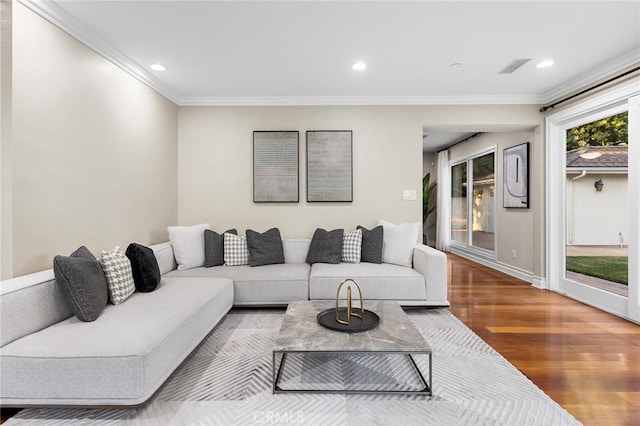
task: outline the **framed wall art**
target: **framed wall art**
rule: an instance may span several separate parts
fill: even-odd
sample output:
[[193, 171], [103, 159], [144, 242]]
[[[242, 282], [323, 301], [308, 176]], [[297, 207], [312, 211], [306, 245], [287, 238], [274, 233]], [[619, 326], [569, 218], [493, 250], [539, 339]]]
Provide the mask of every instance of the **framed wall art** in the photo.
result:
[[529, 142], [504, 149], [503, 154], [504, 161], [503, 166], [503, 181], [504, 185], [503, 198], [503, 207], [508, 208], [529, 208]]
[[253, 203], [299, 203], [299, 131], [253, 131]]
[[307, 162], [307, 202], [353, 202], [352, 131], [341, 130], [331, 131], [306, 131]]

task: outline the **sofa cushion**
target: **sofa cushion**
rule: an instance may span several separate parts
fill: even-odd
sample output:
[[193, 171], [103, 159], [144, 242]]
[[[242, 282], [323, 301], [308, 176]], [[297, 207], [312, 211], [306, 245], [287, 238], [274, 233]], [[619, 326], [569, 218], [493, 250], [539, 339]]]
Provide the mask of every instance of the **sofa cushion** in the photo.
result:
[[413, 250], [418, 242], [418, 238], [420, 233], [420, 223], [414, 223], [394, 224], [380, 219], [379, 224], [383, 226], [384, 230], [382, 261], [386, 263], [390, 263], [402, 266], [412, 267]]
[[115, 305], [122, 303], [135, 291], [135, 285], [132, 274], [131, 263], [119, 246], [110, 251], [102, 251], [100, 261], [107, 281], [110, 301]]
[[154, 292], [145, 294], [135, 293], [124, 304], [107, 306], [99, 319], [91, 323], [82, 323], [73, 317], [17, 340], [0, 349], [1, 396], [4, 404], [19, 404], [22, 399], [41, 404], [76, 404], [87, 405], [138, 404], [147, 400], [181, 362], [201, 341], [230, 309], [233, 297], [233, 286], [230, 280], [193, 278], [165, 279]]
[[156, 289], [160, 281], [161, 277], [159, 266], [153, 250], [148, 247], [135, 243], [130, 243], [125, 253], [131, 263], [131, 267], [136, 290], [143, 293], [152, 291]]
[[55, 256], [53, 263], [53, 269], [57, 284], [64, 298], [76, 317], [82, 321], [87, 322], [96, 320], [108, 302], [107, 282], [103, 271], [99, 263], [86, 247], [82, 246], [69, 256]]
[[257, 266], [273, 264], [281, 264], [285, 262], [283, 247], [281, 236], [278, 228], [271, 228], [263, 233], [259, 233], [250, 229], [246, 231], [247, 246], [249, 253], [249, 266]]
[[346, 278], [352, 278], [358, 283], [362, 291], [364, 300], [426, 300], [425, 277], [414, 269], [386, 263], [380, 264], [364, 263], [356, 264], [342, 263], [337, 265], [323, 264], [314, 264], [311, 270], [309, 284], [309, 295], [311, 300], [328, 300], [335, 299], [337, 289], [340, 283]]
[[341, 261], [348, 263], [359, 263], [361, 260], [362, 236], [362, 232], [360, 229], [356, 229], [356, 230], [349, 233], [344, 234], [343, 242], [342, 257]]
[[[209, 229], [204, 230], [204, 243], [205, 257], [204, 266], [207, 267], [218, 266], [224, 264], [224, 234], [219, 234], [216, 232]], [[224, 232], [230, 234], [237, 235], [237, 229], [231, 229]]]
[[205, 257], [204, 252], [204, 230], [209, 228], [209, 224], [201, 224], [192, 226], [168, 226], [167, 229], [179, 270], [203, 266]]
[[59, 322], [74, 315], [70, 305], [65, 298], [55, 279], [53, 269], [30, 274], [0, 282], [0, 347], [20, 338]]
[[249, 252], [247, 246], [247, 242], [245, 236], [238, 236], [233, 234], [225, 233], [224, 236], [224, 250], [225, 266], [236, 266], [247, 265], [249, 262]]
[[290, 263], [288, 264], [278, 264], [253, 267], [247, 265], [232, 267], [221, 266], [209, 268], [197, 268], [186, 271], [173, 271], [167, 274], [166, 278], [187, 277], [221, 277], [233, 280], [234, 284], [234, 305], [251, 304], [278, 304], [287, 303], [294, 300], [308, 300], [308, 281], [311, 267], [305, 263]]
[[344, 231], [343, 229], [338, 229], [330, 231], [326, 231], [325, 229], [318, 228], [314, 233], [307, 256], [307, 263], [311, 264], [318, 263], [326, 263], [335, 264], [340, 263], [342, 256], [342, 251]]
[[379, 264], [382, 263], [382, 255], [384, 231], [383, 227], [380, 225], [370, 230], [369, 230], [361, 226], [356, 227], [362, 231], [362, 244], [361, 261], [366, 262]]

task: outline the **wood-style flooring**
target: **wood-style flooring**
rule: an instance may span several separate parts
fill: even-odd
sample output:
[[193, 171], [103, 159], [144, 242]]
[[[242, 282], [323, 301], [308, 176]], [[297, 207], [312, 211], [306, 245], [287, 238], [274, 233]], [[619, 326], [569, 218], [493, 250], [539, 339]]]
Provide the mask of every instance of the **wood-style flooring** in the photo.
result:
[[[585, 425], [640, 425], [640, 326], [551, 292], [535, 289], [529, 284], [454, 255], [449, 255], [448, 268], [450, 311], [493, 347], [551, 397]], [[2, 410], [2, 422], [15, 411]]]
[[448, 271], [450, 311], [514, 365], [547, 394], [585, 425], [640, 425], [640, 326], [552, 292], [535, 289], [529, 284], [449, 253]]

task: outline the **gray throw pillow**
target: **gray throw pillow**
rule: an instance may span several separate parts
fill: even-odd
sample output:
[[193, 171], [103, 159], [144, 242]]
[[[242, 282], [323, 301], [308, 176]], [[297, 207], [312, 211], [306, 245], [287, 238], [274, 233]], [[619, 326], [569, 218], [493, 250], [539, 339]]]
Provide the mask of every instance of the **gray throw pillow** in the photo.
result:
[[272, 264], [281, 264], [285, 262], [284, 257], [283, 245], [280, 232], [278, 228], [272, 228], [262, 234], [249, 229], [246, 230], [247, 247], [249, 252], [249, 266], [258, 266]]
[[[204, 267], [210, 267], [223, 265], [225, 263], [224, 256], [224, 235], [208, 229], [204, 230], [204, 238], [205, 256]], [[237, 229], [231, 229], [224, 232], [230, 234], [237, 235]]]
[[306, 261], [308, 264], [320, 263], [339, 264], [342, 258], [344, 231], [343, 229], [339, 229], [328, 231], [318, 228], [315, 232], [311, 241]]
[[384, 235], [382, 224], [370, 230], [368, 230], [360, 225], [356, 228], [362, 230], [362, 239], [361, 262], [375, 263], [379, 264], [382, 263], [383, 237]]
[[98, 261], [86, 247], [82, 246], [69, 256], [56, 256], [53, 261], [53, 267], [57, 285], [60, 289], [64, 298], [78, 319], [85, 322], [95, 321], [108, 303], [108, 291], [106, 278]]

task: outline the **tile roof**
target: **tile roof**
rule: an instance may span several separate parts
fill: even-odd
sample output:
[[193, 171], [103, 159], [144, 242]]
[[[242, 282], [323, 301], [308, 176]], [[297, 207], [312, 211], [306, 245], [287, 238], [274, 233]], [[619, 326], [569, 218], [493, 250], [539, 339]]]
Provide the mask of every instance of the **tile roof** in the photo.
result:
[[593, 167], [610, 168], [618, 167], [623, 168], [628, 168], [628, 146], [587, 146], [566, 152], [566, 168], [589, 168]]

